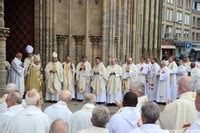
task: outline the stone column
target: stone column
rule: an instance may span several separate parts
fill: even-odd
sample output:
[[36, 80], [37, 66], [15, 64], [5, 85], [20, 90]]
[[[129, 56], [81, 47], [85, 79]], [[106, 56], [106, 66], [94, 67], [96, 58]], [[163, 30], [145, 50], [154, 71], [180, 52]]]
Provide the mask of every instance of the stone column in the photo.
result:
[[0, 0], [0, 76], [1, 74], [0, 79], [0, 97], [3, 95], [3, 91], [5, 87], [6, 83], [6, 72], [5, 68], [6, 54], [6, 37], [7, 37], [9, 33], [9, 29], [7, 28], [5, 28], [4, 19], [4, 0]]
[[67, 35], [56, 35], [57, 44], [58, 48], [57, 46], [58, 52], [58, 57], [59, 61], [63, 62], [64, 61], [66, 56], [67, 56], [68, 52], [67, 55], [65, 50], [64, 52], [65, 47], [64, 49], [64, 45], [66, 41]]
[[94, 62], [93, 62], [96, 57], [96, 56], [100, 56], [102, 54], [98, 53], [98, 49], [102, 41], [102, 37], [100, 36], [89, 36], [90, 42], [91, 42], [93, 46], [92, 51], [92, 66]]
[[81, 57], [83, 55], [82, 51], [83, 52], [82, 48], [84, 39], [85, 39], [85, 36], [83, 35], [74, 35], [73, 37], [76, 44], [76, 55], [75, 53], [76, 57], [76, 60], [75, 58], [76, 62], [75, 62], [77, 65], [79, 61], [80, 63]]
[[102, 60], [106, 62], [107, 64], [108, 60], [106, 54], [107, 56], [109, 52], [108, 47], [109, 49], [108, 44], [108, 30], [109, 32], [108, 18], [109, 16], [108, 11], [109, 13], [108, 8], [108, 2], [110, 1], [106, 0], [103, 0], [103, 24], [102, 28], [103, 26], [102, 37]]

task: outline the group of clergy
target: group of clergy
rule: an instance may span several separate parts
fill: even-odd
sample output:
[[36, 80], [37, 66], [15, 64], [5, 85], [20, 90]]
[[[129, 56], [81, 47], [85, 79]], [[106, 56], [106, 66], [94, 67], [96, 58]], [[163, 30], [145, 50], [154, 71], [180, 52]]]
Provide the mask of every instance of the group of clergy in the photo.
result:
[[49, 62], [44, 69], [45, 73], [45, 82], [42, 70], [40, 56], [36, 54], [33, 54], [34, 49], [30, 44], [26, 48], [26, 52], [28, 53], [28, 57], [22, 63], [22, 57], [23, 57], [21, 53], [17, 53], [15, 58], [12, 60], [10, 69], [9, 70], [8, 83], [15, 83], [18, 87], [21, 95], [23, 98], [24, 93], [32, 88], [34, 88], [39, 92], [41, 97], [45, 95], [45, 101], [58, 101], [58, 96], [61, 90], [69, 90], [72, 94], [72, 98], [76, 98], [78, 100], [83, 100], [84, 94], [93, 93], [97, 96], [97, 102], [102, 103], [107, 102], [105, 103], [111, 104], [119, 102], [122, 100], [124, 94], [129, 91], [129, 86], [131, 82], [138, 80], [142, 81], [145, 85], [145, 93], [148, 97], [149, 100], [155, 101], [161, 103], [167, 103], [175, 100], [179, 97], [178, 90], [178, 82], [181, 77], [189, 73], [192, 77], [195, 85], [194, 89], [198, 87], [200, 76], [200, 69], [196, 67], [194, 63], [192, 63], [188, 60], [180, 60], [177, 64], [171, 55], [168, 60], [164, 60], [158, 63], [156, 58], [147, 58], [141, 57], [139, 64], [134, 65], [132, 58], [128, 58], [126, 63], [121, 66], [117, 64], [116, 58], [112, 58], [110, 61], [110, 65], [106, 68], [102, 61], [100, 57], [95, 57], [95, 64], [92, 68], [90, 63], [87, 61], [87, 57], [85, 56], [82, 57], [82, 61], [75, 67], [69, 56], [67, 56], [64, 63], [59, 62], [57, 53], [55, 52], [52, 53], [52, 61]]

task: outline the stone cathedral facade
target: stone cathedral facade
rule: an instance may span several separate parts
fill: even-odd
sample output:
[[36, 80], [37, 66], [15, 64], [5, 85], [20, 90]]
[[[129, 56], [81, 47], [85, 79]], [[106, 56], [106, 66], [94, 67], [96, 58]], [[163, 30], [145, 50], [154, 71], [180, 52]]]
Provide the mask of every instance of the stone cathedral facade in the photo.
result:
[[135, 63], [139, 62], [139, 57], [143, 55], [151, 57], [159, 57], [160, 53], [161, 45], [162, 12], [163, 0], [0, 0], [0, 67], [2, 68], [0, 71], [0, 83], [0, 88], [5, 87], [5, 66], [3, 62], [6, 60], [10, 61], [15, 57], [16, 52], [21, 51], [26, 57], [25, 48], [27, 44], [33, 45], [35, 49], [35, 53], [41, 53], [43, 67], [51, 58], [52, 51], [58, 52], [59, 60], [63, 62], [67, 55], [71, 56], [72, 60], [76, 64], [81, 60], [81, 56], [84, 55], [88, 56], [89, 61], [93, 64], [96, 56], [100, 56], [105, 64], [108, 65], [110, 57], [117, 57], [119, 64], [123, 64], [128, 57], [133, 57]]

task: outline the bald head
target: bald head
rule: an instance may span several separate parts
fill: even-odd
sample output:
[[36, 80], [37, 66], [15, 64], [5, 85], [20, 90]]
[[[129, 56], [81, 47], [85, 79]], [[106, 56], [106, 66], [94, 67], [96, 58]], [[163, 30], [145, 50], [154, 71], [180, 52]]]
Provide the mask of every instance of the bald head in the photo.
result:
[[7, 97], [6, 100], [6, 101], [8, 108], [15, 105], [23, 103], [22, 102], [22, 101], [21, 97], [19, 93], [15, 91], [11, 92], [10, 92]]
[[193, 81], [191, 77], [187, 76], [183, 76], [179, 81], [179, 86], [178, 87], [180, 95], [181, 94], [192, 91], [193, 89]]
[[16, 59], [17, 58], [20, 60], [22, 60], [22, 56], [23, 58], [22, 53], [18, 52], [16, 55]]
[[145, 86], [143, 82], [139, 80], [134, 81], [130, 82], [129, 88], [130, 87], [129, 91], [136, 94], [138, 96], [143, 96], [145, 93]]
[[10, 84], [7, 84], [4, 91], [5, 91], [5, 94], [9, 94], [9, 93], [14, 91], [18, 91], [18, 89], [17, 85], [13, 83], [8, 83]]
[[66, 90], [62, 90], [59, 95], [59, 100], [60, 100], [66, 103], [69, 103], [71, 99], [71, 95], [70, 91]]
[[86, 94], [84, 96], [84, 103], [89, 103], [93, 104], [96, 103], [96, 96], [94, 94], [90, 93]]
[[127, 64], [131, 64], [133, 60], [131, 59], [133, 58], [128, 58], [127, 63]]
[[36, 89], [33, 89], [29, 91], [26, 93], [25, 101], [27, 105], [33, 105], [39, 107], [40, 107], [41, 102], [40, 101], [40, 96]]
[[111, 61], [111, 65], [115, 65], [117, 60], [116, 58], [112, 58]]
[[68, 126], [63, 120], [59, 119], [55, 120], [51, 125], [50, 129], [50, 133], [68, 133]]

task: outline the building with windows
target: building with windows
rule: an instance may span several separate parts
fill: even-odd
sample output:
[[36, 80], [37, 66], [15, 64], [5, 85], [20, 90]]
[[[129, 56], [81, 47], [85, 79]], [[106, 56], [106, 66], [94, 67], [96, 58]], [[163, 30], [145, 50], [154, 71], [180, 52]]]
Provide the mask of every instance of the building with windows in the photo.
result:
[[195, 0], [193, 1], [192, 14], [192, 33], [193, 49], [194, 49], [196, 54], [196, 58], [200, 58], [200, 0]]
[[166, 52], [170, 55], [180, 56], [180, 54], [184, 54], [187, 56], [189, 55], [192, 47], [191, 45], [193, 41], [192, 36], [192, 26], [191, 28], [192, 20], [192, 13], [193, 15], [192, 5], [194, 1], [192, 0], [165, 0], [163, 4], [162, 26], [162, 44], [161, 46], [162, 50], [162, 54]]

